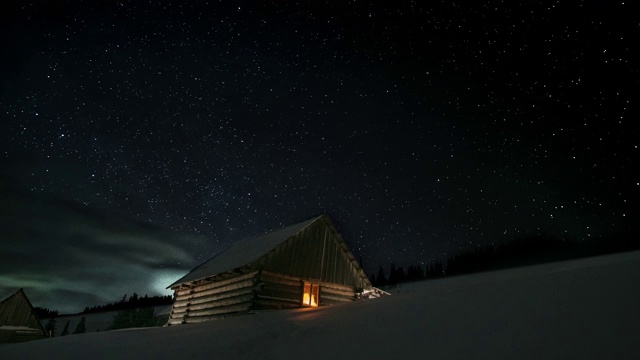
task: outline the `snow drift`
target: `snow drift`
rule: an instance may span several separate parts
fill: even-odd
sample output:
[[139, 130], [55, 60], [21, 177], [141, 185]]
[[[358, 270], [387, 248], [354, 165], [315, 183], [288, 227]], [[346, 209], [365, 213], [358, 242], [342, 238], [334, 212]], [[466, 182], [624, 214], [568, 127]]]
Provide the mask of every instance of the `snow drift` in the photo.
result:
[[416, 283], [395, 288], [390, 297], [320, 308], [266, 312], [192, 325], [83, 334], [0, 346], [2, 359], [105, 358], [121, 359], [163, 358], [275, 359], [383, 359], [411, 357], [493, 359], [636, 359], [640, 357], [640, 251], [632, 252]]

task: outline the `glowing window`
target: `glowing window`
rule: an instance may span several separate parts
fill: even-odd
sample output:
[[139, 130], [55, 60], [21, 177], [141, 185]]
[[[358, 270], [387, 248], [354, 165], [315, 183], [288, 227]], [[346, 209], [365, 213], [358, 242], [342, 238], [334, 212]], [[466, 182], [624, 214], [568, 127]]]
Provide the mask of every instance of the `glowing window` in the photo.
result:
[[308, 282], [304, 282], [303, 301], [302, 299], [303, 306], [317, 307], [319, 302], [319, 284], [313, 284]]

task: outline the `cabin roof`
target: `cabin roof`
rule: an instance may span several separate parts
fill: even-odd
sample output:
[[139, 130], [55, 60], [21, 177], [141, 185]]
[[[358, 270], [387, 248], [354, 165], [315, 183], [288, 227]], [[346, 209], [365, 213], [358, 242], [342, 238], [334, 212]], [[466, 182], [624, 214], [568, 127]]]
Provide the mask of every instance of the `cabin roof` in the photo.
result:
[[42, 331], [44, 335], [46, 332], [40, 321], [34, 311], [34, 308], [23, 289], [21, 288], [1, 301], [0, 302], [0, 326], [24, 326], [37, 329]]
[[187, 274], [169, 286], [167, 288], [219, 274], [234, 270], [250, 264], [256, 261], [276, 247], [324, 216], [325, 215], [321, 215], [294, 225], [289, 226], [261, 235], [256, 236], [239, 241], [217, 254], [192, 270]]

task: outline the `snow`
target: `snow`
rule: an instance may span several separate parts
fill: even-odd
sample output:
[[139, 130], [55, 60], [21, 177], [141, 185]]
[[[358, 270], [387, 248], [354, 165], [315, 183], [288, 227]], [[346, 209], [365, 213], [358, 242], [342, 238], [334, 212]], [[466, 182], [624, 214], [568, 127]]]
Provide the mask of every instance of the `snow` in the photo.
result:
[[266, 254], [280, 244], [322, 217], [321, 216], [293, 225], [262, 235], [238, 241], [200, 265], [187, 274], [170, 285], [170, 286], [204, 278], [209, 276], [223, 273], [250, 264], [261, 257]]
[[18, 326], [2, 325], [4, 326], [0, 326], [0, 330], [15, 330], [34, 331], [42, 331], [42, 330], [31, 328], [27, 326]]
[[[56, 326], [54, 336], [60, 336], [67, 321], [69, 321], [69, 332], [72, 333], [80, 321], [83, 316], [85, 319], [85, 328], [87, 333], [92, 332], [104, 331], [113, 323], [113, 319], [119, 311], [103, 311], [105, 312], [85, 313], [66, 315], [60, 315], [56, 317]], [[171, 305], [159, 305], [154, 307], [154, 313], [156, 316], [170, 313], [171, 309]], [[46, 325], [50, 318], [41, 318], [41, 324]]]
[[126, 359], [152, 358], [285, 359], [386, 359], [399, 358], [512, 359], [640, 359], [640, 252], [633, 252], [415, 283], [388, 290], [392, 296], [334, 306], [258, 313], [199, 324], [75, 335], [0, 346], [3, 359], [82, 358], [95, 353], [101, 358]]

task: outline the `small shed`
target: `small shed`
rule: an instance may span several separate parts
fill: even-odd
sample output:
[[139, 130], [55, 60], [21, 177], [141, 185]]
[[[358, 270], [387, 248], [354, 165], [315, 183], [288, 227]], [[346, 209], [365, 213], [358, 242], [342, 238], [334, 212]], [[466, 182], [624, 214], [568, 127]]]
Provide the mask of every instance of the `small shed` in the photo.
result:
[[19, 342], [43, 338], [46, 336], [46, 332], [40, 321], [35, 313], [32, 305], [26, 295], [23, 289], [21, 289], [0, 302], [0, 343], [6, 343]]
[[324, 215], [265, 234], [237, 242], [197, 267], [168, 287], [174, 291], [175, 298], [168, 322], [169, 325], [200, 322], [248, 312], [253, 310], [280, 309], [321, 306], [357, 300], [362, 292], [372, 289], [370, 281], [327, 215]]

